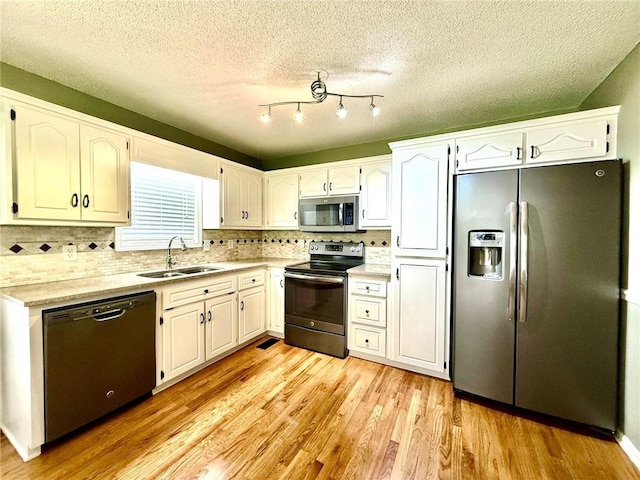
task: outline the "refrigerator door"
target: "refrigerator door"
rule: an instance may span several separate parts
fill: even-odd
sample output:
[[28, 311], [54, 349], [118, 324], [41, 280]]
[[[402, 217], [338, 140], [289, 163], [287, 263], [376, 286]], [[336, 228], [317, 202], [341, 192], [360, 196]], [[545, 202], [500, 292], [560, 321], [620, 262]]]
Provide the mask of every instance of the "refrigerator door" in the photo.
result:
[[[515, 289], [515, 260], [512, 256], [516, 232], [517, 170], [458, 175], [456, 180], [454, 251], [453, 320], [453, 381], [455, 389], [507, 403], [513, 404], [514, 343], [515, 339], [514, 301]], [[469, 275], [469, 231], [504, 231], [504, 242], [502, 252], [502, 279], [498, 280]]]
[[621, 212], [621, 167], [617, 160], [527, 169], [521, 171], [520, 202], [528, 202], [528, 224], [523, 227], [528, 236], [528, 259], [526, 313], [517, 323], [515, 401], [517, 406], [614, 431], [616, 426], [619, 301], [619, 259]]

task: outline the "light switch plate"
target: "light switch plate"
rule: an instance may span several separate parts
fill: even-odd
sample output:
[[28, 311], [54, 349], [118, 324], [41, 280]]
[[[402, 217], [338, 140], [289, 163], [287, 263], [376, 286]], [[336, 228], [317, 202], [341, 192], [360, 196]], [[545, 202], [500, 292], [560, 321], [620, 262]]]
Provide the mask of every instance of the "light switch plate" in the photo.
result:
[[205, 252], [209, 252], [211, 247], [211, 245], [209, 241], [204, 241], [203, 244], [203, 251]]
[[233, 242], [232, 240], [228, 240], [227, 244], [228, 248], [229, 249], [233, 249]]
[[76, 245], [63, 245], [62, 250], [63, 256], [63, 260], [66, 261], [73, 261], [77, 260], [77, 249]]

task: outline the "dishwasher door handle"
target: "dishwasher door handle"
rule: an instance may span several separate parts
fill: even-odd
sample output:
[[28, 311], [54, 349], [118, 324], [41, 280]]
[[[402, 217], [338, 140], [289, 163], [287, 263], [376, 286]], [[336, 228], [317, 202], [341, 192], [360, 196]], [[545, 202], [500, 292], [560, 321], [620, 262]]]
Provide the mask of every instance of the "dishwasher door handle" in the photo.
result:
[[[95, 315], [91, 318], [98, 322], [102, 322], [112, 320], [120, 317], [123, 316], [126, 311], [125, 309], [117, 309], [119, 310], [115, 310], [108, 312], [107, 312], [100, 314]], [[89, 317], [84, 317], [87, 318]]]

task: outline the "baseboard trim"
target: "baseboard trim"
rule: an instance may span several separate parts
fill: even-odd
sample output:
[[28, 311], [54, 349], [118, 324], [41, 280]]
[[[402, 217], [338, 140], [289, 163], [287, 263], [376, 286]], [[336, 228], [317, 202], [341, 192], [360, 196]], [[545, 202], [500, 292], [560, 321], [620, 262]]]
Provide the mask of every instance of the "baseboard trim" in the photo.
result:
[[622, 432], [618, 431], [618, 434], [616, 435], [616, 439], [622, 449], [639, 470], [640, 468], [640, 450], [633, 444], [629, 438], [625, 436]]

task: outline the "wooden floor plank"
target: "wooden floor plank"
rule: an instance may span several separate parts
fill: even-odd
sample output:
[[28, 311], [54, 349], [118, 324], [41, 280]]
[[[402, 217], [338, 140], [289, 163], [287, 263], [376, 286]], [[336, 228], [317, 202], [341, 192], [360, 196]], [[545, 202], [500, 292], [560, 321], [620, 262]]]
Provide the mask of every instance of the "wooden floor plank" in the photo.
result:
[[257, 342], [160, 393], [123, 409], [45, 448], [42, 455], [24, 464], [3, 435], [0, 439], [0, 477], [4, 480], [45, 479], [49, 480], [102, 479], [270, 479], [351, 479], [540, 480], [623, 480], [640, 478], [640, 474], [614, 441], [573, 432], [564, 426], [454, 396], [451, 383], [350, 357], [342, 360], [278, 343], [265, 350], [255, 348]]

